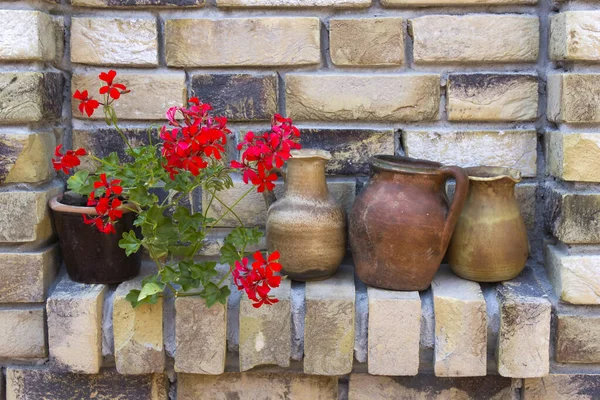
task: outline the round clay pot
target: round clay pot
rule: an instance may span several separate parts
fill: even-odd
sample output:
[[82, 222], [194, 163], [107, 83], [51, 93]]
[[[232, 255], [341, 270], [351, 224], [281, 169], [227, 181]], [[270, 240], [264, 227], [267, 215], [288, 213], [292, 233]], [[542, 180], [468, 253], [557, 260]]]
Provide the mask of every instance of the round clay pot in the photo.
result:
[[294, 280], [307, 281], [325, 279], [335, 274], [346, 253], [346, 217], [343, 209], [328, 191], [325, 175], [325, 166], [331, 155], [328, 151], [303, 149], [292, 151], [292, 157], [287, 162], [283, 195], [269, 207], [266, 228], [267, 248], [271, 251], [278, 250], [281, 256], [280, 261], [283, 268], [283, 274]]
[[92, 216], [97, 215], [94, 207], [83, 207], [67, 205], [60, 203], [61, 195], [50, 198], [49, 204], [53, 215], [62, 255], [69, 277], [74, 281], [89, 284], [117, 284], [133, 278], [139, 274], [141, 263], [141, 251], [128, 257], [118, 245], [123, 233], [134, 230], [133, 223], [136, 217], [135, 213], [123, 208], [123, 216], [115, 225], [116, 234], [105, 234], [101, 232], [93, 225], [88, 225], [83, 222], [83, 213]]
[[448, 261], [453, 271], [462, 278], [480, 282], [497, 282], [513, 279], [524, 269], [529, 253], [529, 247], [526, 227], [514, 194], [515, 184], [521, 180], [520, 171], [508, 168], [483, 166], [466, 169], [470, 181], [469, 192], [465, 204], [448, 248]]
[[[412, 291], [427, 289], [440, 265], [466, 197], [469, 183], [465, 172], [459, 167], [442, 165], [438, 163], [396, 156], [379, 155], [371, 159], [371, 179], [354, 202], [349, 221], [350, 243], [357, 274], [368, 285], [387, 289]], [[451, 178], [456, 178], [456, 194], [450, 207], [445, 190], [445, 182]]]

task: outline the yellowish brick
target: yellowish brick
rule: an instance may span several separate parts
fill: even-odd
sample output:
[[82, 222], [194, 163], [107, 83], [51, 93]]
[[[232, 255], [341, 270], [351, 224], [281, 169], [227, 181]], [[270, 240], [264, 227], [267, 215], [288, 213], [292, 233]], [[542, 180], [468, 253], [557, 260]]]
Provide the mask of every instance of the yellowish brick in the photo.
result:
[[600, 122], [600, 74], [589, 74], [567, 73], [565, 74], [549, 74], [547, 77], [547, 89], [548, 97], [547, 108], [548, 120], [559, 123], [595, 123]]
[[548, 169], [551, 174], [566, 181], [595, 182], [600, 182], [600, 135], [596, 133], [571, 133], [554, 131], [547, 133], [547, 155]]
[[585, 10], [587, 11], [569, 11], [560, 13], [552, 16], [551, 21], [550, 46], [549, 44], [550, 58], [554, 60], [583, 61], [600, 61], [600, 11]]
[[59, 25], [55, 23], [50, 15], [39, 11], [27, 10], [0, 10], [0, 20], [3, 24], [0, 28], [0, 60], [5, 61], [48, 61], [55, 60], [59, 54], [60, 46], [57, 45], [57, 41], [64, 39], [58, 35], [60, 32]]

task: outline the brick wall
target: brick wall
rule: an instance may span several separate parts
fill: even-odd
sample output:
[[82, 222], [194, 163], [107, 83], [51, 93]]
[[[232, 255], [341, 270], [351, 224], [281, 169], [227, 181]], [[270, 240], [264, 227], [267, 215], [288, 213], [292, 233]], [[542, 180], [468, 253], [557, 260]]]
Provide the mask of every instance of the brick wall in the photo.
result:
[[[396, 399], [400, 398], [591, 399], [600, 397], [600, 49], [600, 6], [589, 1], [503, 0], [0, 0], [0, 399], [167, 399], [241, 398], [256, 399]], [[206, 309], [201, 299], [180, 298], [133, 311], [123, 297], [138, 279], [116, 287], [78, 285], [59, 275], [59, 257], [46, 202], [65, 187], [49, 167], [55, 143], [87, 148], [97, 155], [123, 150], [119, 138], [98, 119], [82, 118], [69, 99], [76, 88], [94, 88], [99, 71], [115, 68], [132, 92], [114, 106], [129, 138], [143, 143], [146, 125], [163, 122], [165, 109], [196, 95], [229, 117], [235, 134], [267, 128], [275, 111], [292, 117], [303, 131], [302, 145], [330, 150], [334, 156], [328, 167], [330, 189], [348, 210], [367, 178], [369, 157], [375, 154], [400, 154], [464, 166], [484, 164], [518, 168], [525, 178], [516, 191], [529, 232], [533, 252], [525, 272], [514, 281], [492, 286], [463, 281], [442, 268], [429, 291], [392, 293], [368, 287], [353, 278], [352, 265], [344, 265], [332, 280], [306, 284], [285, 282], [276, 294], [282, 301], [268, 310], [257, 310], [235, 295], [223, 306]], [[239, 206], [239, 216], [251, 227], [264, 225], [266, 210], [261, 196], [248, 196]], [[212, 257], [235, 220], [223, 218], [218, 233], [209, 238], [202, 254]], [[199, 192], [190, 201], [195, 210], [206, 207]], [[238, 178], [230, 197], [236, 198], [242, 184]], [[209, 215], [223, 213], [219, 205], [212, 204]], [[229, 158], [238, 156], [231, 145]]]

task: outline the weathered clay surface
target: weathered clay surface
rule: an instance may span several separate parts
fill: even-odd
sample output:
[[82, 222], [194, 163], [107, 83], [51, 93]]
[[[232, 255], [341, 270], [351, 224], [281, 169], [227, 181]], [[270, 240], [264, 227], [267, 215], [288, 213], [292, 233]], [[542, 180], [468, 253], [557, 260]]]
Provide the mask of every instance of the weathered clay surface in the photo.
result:
[[584, 315], [580, 316], [563, 313], [559, 311], [557, 317], [557, 325], [556, 329], [557, 335], [555, 351], [557, 362], [572, 363], [600, 363], [600, 343], [598, 339], [600, 336], [600, 316], [594, 315]]
[[56, 141], [54, 132], [0, 133], [0, 183], [15, 183], [19, 182], [28, 183], [35, 183], [44, 181], [50, 179], [53, 175], [51, 159], [56, 145]]
[[592, 192], [572, 192], [563, 188], [557, 187], [548, 187], [546, 190], [546, 201], [544, 214], [546, 226], [559, 240], [565, 243], [572, 244], [578, 243], [587, 244], [600, 243], [600, 220], [596, 217], [597, 211], [600, 205], [600, 195]]
[[590, 74], [566, 73], [564, 74], [549, 74], [547, 77], [547, 84], [548, 100], [547, 109], [548, 119], [555, 122], [574, 123], [592, 123], [600, 121], [600, 74]]
[[62, 96], [64, 81], [63, 75], [58, 72], [0, 72], [0, 122], [17, 123], [37, 122], [46, 119], [56, 119], [60, 117], [62, 106]]
[[43, 305], [32, 305], [25, 308], [6, 308], [0, 310], [0, 359], [20, 359], [43, 358], [47, 357], [44, 320], [44, 309]]
[[600, 376], [593, 374], [588, 375], [568, 374], [552, 374], [545, 377], [534, 379], [524, 379], [523, 400], [593, 400], [600, 397]]

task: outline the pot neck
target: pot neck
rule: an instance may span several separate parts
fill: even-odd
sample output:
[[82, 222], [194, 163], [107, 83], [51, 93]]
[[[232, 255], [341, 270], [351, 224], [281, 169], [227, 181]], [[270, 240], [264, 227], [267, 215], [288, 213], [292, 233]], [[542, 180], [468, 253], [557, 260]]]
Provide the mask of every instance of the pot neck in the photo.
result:
[[427, 188], [436, 190], [442, 187], [447, 179], [447, 176], [441, 172], [442, 164], [399, 156], [380, 155], [372, 158], [371, 161], [373, 180], [379, 180], [390, 181], [401, 184], [409, 184], [415, 186], [422, 186]]
[[308, 157], [296, 158], [292, 157], [287, 162], [285, 181], [285, 196], [295, 196], [318, 199], [327, 199], [329, 195], [325, 174], [325, 167], [328, 159], [320, 157]]

